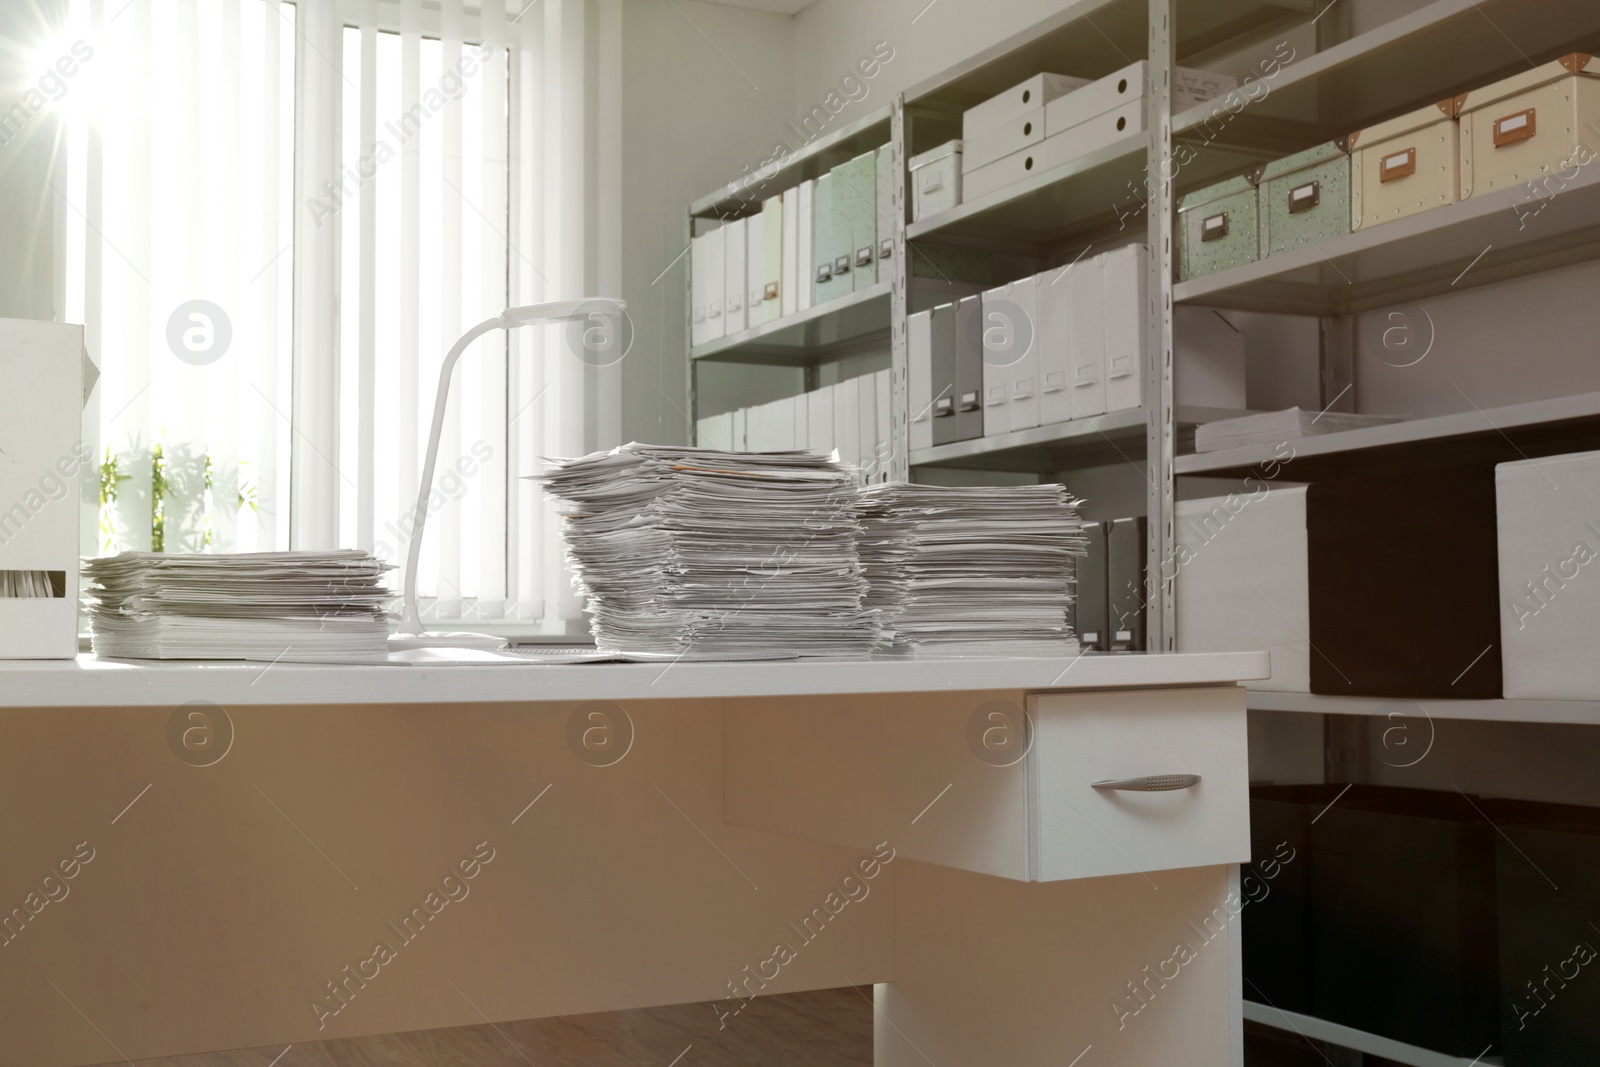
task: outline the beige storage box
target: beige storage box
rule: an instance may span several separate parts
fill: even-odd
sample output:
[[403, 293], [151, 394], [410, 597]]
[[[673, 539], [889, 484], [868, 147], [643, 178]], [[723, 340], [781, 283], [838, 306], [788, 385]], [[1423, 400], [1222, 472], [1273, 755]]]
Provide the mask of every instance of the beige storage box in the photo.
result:
[[1552, 171], [1566, 171], [1592, 159], [1600, 149], [1600, 65], [1591, 54], [1575, 53], [1463, 95], [1459, 112], [1461, 200], [1533, 181]]
[[1461, 97], [1440, 102], [1350, 135], [1352, 169], [1352, 230], [1360, 230], [1458, 201], [1460, 152], [1457, 116]]

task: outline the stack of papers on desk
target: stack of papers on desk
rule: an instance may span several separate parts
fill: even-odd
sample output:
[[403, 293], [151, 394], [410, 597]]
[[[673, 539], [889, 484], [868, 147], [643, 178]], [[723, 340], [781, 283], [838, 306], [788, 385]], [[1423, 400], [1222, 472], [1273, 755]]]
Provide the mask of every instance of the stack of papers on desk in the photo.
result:
[[1076, 500], [1060, 484], [989, 487], [946, 487], [897, 483], [866, 488], [862, 558], [871, 585], [867, 604], [884, 612], [884, 624], [895, 645], [948, 654], [1073, 654], [1078, 647], [1066, 614], [1074, 593], [1075, 560], [1087, 550]]
[[1235, 447], [1272, 446], [1291, 440], [1316, 435], [1364, 428], [1402, 421], [1400, 416], [1362, 415], [1329, 411], [1310, 413], [1296, 407], [1280, 411], [1260, 413], [1210, 422], [1198, 426], [1195, 431], [1195, 451], [1201, 453], [1213, 452]]
[[603, 651], [635, 653], [783, 653], [805, 655], [867, 654], [880, 639], [879, 615], [862, 604], [867, 587], [858, 554], [860, 504], [851, 475], [833, 458], [803, 451], [750, 453], [632, 444], [560, 463], [543, 481], [562, 505], [564, 539], [579, 591], [586, 596], [597, 646]]
[[85, 561], [93, 648], [97, 655], [120, 658], [281, 660], [303, 662], [385, 662], [388, 625], [385, 605], [393, 596], [382, 583], [389, 566], [366, 552], [353, 551], [175, 555], [133, 551]]

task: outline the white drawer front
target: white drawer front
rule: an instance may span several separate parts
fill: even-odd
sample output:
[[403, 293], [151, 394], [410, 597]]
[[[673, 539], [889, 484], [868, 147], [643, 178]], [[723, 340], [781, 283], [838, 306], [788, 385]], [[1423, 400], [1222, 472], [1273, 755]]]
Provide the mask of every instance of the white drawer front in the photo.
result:
[[[1031, 805], [1030, 875], [1043, 881], [1130, 874], [1196, 866], [1249, 862], [1248, 778], [1244, 690], [1237, 687], [1204, 688], [1045, 695], [1032, 699], [1035, 733], [1029, 759]], [[1156, 792], [1097, 789], [1093, 783], [1156, 775], [1198, 775], [1201, 782], [1187, 788]]]

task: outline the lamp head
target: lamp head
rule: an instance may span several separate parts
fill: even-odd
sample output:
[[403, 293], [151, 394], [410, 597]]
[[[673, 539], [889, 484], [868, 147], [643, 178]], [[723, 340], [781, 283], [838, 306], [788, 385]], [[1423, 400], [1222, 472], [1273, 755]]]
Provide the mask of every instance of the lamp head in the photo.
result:
[[591, 314], [609, 311], [620, 314], [626, 307], [625, 301], [614, 298], [592, 297], [579, 300], [558, 301], [512, 307], [505, 310], [500, 317], [500, 323], [506, 329], [541, 323], [551, 323], [585, 319]]

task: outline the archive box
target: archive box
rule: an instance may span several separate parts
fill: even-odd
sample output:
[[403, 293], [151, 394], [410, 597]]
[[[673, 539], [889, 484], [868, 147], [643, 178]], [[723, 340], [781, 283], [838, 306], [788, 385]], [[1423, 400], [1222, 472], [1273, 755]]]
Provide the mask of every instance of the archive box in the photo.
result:
[[1460, 148], [1457, 116], [1461, 97], [1448, 99], [1350, 135], [1352, 198], [1352, 229], [1359, 230], [1455, 202], [1459, 199]]
[[1600, 666], [1595, 662], [1600, 644], [1600, 486], [1600, 452], [1588, 452], [1497, 465], [1494, 475], [1499, 577], [1499, 623], [1506, 698], [1569, 700], [1600, 700]]
[[80, 434], [87, 362], [81, 326], [39, 321], [0, 319], [0, 659], [71, 659], [78, 651], [80, 479], [94, 474], [94, 455]]
[[1257, 260], [1259, 256], [1258, 192], [1253, 175], [1243, 175], [1186, 195], [1178, 203], [1180, 280], [1187, 280]]
[[919, 221], [955, 207], [962, 202], [962, 173], [961, 160], [964, 143], [960, 140], [952, 140], [909, 160], [913, 205], [913, 221]]
[[1507, 812], [1505, 802], [1485, 802], [1485, 813], [1501, 830], [1496, 846], [1500, 1023], [1504, 1061], [1507, 1067], [1590, 1067], [1600, 1061], [1600, 982], [1591, 981], [1600, 966], [1600, 937], [1589, 924], [1600, 911], [1600, 809], [1516, 803]]
[[1247, 688], [1301, 693], [1310, 691], [1310, 611], [1306, 519], [1306, 486], [1283, 485], [1253, 476], [1231, 496], [1180, 501], [1176, 504], [1174, 537], [1178, 548], [1177, 595], [1177, 651], [1210, 652], [1265, 650], [1270, 653], [1271, 678], [1246, 683]]
[[1343, 144], [1331, 141], [1264, 166], [1259, 177], [1259, 254], [1261, 258], [1351, 233], [1351, 161]]
[[1042, 107], [1054, 99], [1090, 84], [1088, 79], [1050, 73], [1039, 73], [1014, 87], [966, 110], [963, 115], [963, 139], [970, 139], [992, 131], [1028, 111]]
[[1311, 825], [1312, 1003], [1314, 1016], [1426, 1049], [1470, 1060], [1499, 1040], [1494, 828], [1480, 811], [1483, 801], [1459, 792], [1356, 785], [1320, 814]]
[[1462, 200], [1539, 179], [1553, 171], [1566, 171], [1594, 159], [1600, 148], [1600, 66], [1590, 54], [1575, 53], [1463, 95], [1460, 110], [1460, 175]]

